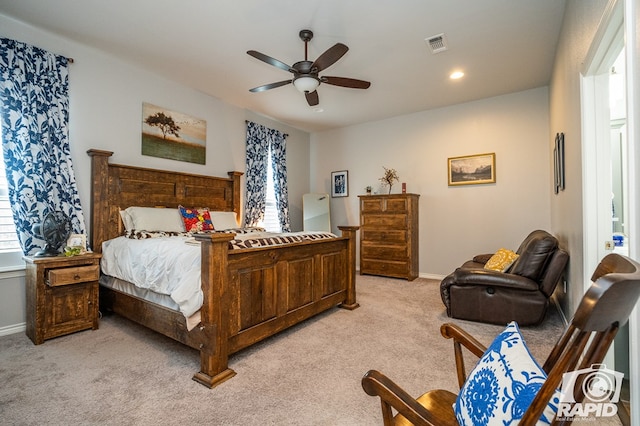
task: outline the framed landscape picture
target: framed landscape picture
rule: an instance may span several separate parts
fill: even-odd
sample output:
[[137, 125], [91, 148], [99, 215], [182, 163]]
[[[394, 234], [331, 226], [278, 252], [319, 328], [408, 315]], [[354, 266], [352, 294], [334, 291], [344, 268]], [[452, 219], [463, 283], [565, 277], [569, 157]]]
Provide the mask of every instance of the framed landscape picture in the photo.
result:
[[348, 171], [336, 171], [331, 173], [331, 197], [348, 197]]
[[151, 156], [200, 164], [206, 164], [206, 121], [181, 113], [173, 111], [147, 103], [143, 103], [142, 134], [142, 155]]
[[486, 154], [480, 154], [448, 158], [448, 186], [461, 185], [496, 183], [495, 164], [495, 153], [488, 153]]

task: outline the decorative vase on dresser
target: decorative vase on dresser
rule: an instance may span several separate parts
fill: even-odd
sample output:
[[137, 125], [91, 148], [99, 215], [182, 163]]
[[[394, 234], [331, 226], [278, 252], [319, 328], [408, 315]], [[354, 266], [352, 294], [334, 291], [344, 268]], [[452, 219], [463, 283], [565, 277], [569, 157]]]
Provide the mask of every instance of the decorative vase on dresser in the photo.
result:
[[359, 195], [360, 203], [360, 274], [370, 274], [414, 280], [418, 276], [419, 262], [418, 230], [419, 194], [403, 194], [375, 195]]

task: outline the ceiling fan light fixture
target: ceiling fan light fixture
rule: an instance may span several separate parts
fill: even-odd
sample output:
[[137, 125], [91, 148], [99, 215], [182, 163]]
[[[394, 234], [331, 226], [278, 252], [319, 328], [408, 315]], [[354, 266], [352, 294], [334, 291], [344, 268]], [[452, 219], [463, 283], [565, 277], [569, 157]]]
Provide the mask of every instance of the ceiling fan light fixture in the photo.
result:
[[308, 92], [310, 93], [316, 90], [320, 83], [318, 79], [311, 76], [303, 76], [296, 78], [293, 82], [294, 86], [302, 93]]
[[351, 78], [318, 76], [319, 74], [331, 66], [346, 54], [349, 48], [341, 43], [337, 43], [325, 51], [313, 61], [308, 60], [308, 42], [313, 38], [313, 33], [309, 30], [301, 30], [299, 35], [305, 45], [305, 53], [304, 60], [296, 62], [291, 66], [276, 59], [254, 50], [248, 50], [247, 54], [263, 62], [293, 74], [292, 79], [267, 84], [252, 88], [250, 92], [255, 93], [283, 86], [291, 83], [304, 95], [308, 105], [313, 108], [319, 104], [318, 86], [322, 83], [335, 86], [359, 89], [369, 89], [371, 82]]

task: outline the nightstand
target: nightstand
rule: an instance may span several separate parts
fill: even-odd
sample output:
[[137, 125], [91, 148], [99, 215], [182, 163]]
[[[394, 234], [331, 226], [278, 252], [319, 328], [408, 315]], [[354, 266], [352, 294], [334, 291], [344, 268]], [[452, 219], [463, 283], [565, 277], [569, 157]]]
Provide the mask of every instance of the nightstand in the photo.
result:
[[48, 339], [86, 329], [98, 329], [98, 282], [100, 271], [100, 254], [91, 253], [68, 257], [63, 256], [53, 257], [24, 257], [26, 264], [26, 302], [27, 318], [26, 335], [36, 344], [40, 344]]

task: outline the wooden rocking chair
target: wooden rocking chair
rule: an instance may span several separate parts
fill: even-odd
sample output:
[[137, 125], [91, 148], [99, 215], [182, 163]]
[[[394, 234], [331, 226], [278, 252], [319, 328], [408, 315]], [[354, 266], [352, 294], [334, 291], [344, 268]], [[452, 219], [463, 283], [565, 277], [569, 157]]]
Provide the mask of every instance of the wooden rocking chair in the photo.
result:
[[[551, 398], [559, 387], [564, 373], [585, 369], [602, 362], [619, 328], [626, 323], [640, 295], [640, 264], [626, 257], [616, 254], [610, 254], [601, 260], [592, 277], [593, 283], [583, 297], [569, 325], [552, 350], [542, 367], [547, 377], [520, 421], [519, 425], [535, 425]], [[445, 390], [430, 391], [415, 399], [382, 373], [371, 369], [362, 379], [362, 386], [367, 394], [381, 398], [384, 425], [458, 425], [453, 406], [456, 401], [457, 395]], [[467, 380], [462, 351], [462, 346], [480, 358], [487, 349], [470, 335], [454, 324], [448, 323], [441, 326], [442, 335], [453, 340], [458, 382], [461, 389]], [[584, 396], [580, 390], [575, 397], [575, 402], [581, 402]], [[560, 421], [554, 420], [553, 424], [567, 424], [571, 419], [564, 418]], [[399, 412], [394, 418], [392, 408]], [[574, 389], [584, 389], [579, 383]]]

